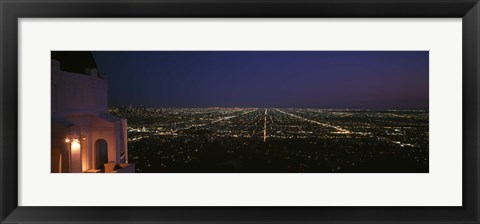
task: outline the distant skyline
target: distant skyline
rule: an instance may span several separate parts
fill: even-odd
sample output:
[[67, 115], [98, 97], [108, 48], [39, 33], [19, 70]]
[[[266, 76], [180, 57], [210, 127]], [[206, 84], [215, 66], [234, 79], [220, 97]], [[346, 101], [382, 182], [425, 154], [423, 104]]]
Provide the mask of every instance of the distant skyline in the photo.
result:
[[399, 109], [428, 109], [429, 101], [429, 51], [423, 51], [97, 51], [93, 53], [99, 72], [106, 74], [109, 88], [109, 106], [116, 106], [177, 107], [286, 107], [311, 108]]

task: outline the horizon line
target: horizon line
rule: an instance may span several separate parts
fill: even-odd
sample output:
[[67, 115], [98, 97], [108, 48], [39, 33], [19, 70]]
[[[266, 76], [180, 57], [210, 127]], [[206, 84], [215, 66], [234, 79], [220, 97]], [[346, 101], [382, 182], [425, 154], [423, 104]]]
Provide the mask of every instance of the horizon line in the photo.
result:
[[428, 108], [373, 108], [331, 108], [323, 107], [325, 108], [315, 107], [256, 107], [234, 106], [217, 106], [197, 107], [193, 107], [161, 106], [144, 106], [142, 105], [138, 106], [129, 105], [127, 106], [123, 105], [121, 106], [110, 106], [107, 108], [118, 108], [122, 107], [129, 108], [129, 107], [134, 108], [140, 108], [166, 109], [164, 108], [171, 109], [207, 109], [220, 108], [229, 109], [238, 108], [261, 109], [274, 109], [278, 108], [287, 109], [309, 109], [332, 110], [387, 110], [396, 111], [394, 110], [401, 111], [427, 111], [430, 109]]

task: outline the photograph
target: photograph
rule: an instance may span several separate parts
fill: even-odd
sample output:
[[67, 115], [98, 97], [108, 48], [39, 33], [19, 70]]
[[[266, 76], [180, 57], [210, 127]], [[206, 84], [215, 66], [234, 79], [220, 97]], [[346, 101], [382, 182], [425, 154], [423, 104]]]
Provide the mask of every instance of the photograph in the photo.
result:
[[187, 223], [284, 224], [288, 223], [375, 224], [422, 223], [480, 224], [480, 140], [480, 0], [411, 0], [407, 1], [389, 0], [359, 1], [343, 0], [220, 1], [202, 0], [95, 1], [89, 0], [0, 0], [2, 52], [0, 59], [1, 106], [0, 119], [0, 223]]
[[51, 51], [51, 173], [429, 173], [429, 51], [214, 51]]

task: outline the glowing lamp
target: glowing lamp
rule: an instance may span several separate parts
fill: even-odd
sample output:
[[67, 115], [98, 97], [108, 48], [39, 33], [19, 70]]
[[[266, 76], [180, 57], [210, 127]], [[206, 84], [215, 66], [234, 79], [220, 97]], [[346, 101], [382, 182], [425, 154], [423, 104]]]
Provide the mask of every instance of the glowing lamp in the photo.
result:
[[71, 150], [74, 151], [80, 150], [80, 143], [78, 139], [73, 139], [73, 141], [71, 143]]

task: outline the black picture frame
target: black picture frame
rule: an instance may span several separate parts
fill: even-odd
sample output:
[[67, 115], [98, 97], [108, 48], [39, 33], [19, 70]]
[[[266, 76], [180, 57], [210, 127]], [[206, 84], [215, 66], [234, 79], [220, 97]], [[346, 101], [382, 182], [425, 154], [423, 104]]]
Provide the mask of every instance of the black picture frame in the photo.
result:
[[[91, 0], [0, 0], [0, 13], [1, 17], [0, 34], [1, 47], [0, 64], [1, 70], [0, 81], [1, 85], [0, 138], [0, 223], [192, 223], [196, 222], [211, 223], [480, 223], [479, 202], [479, 165], [480, 159], [478, 151], [479, 108], [480, 38], [480, 5], [477, 0], [301, 0], [242, 0], [145, 0], [141, 1], [129, 0], [112, 1], [106, 0], [97, 1]], [[17, 75], [18, 55], [18, 18], [73, 18], [75, 17], [103, 18], [140, 17], [210, 17], [215, 18], [238, 17], [280, 18], [285, 17], [340, 17], [359, 18], [363, 17], [380, 18], [462, 18], [463, 75], [462, 79], [463, 91], [463, 206], [459, 207], [30, 207], [18, 206], [18, 79]]]

